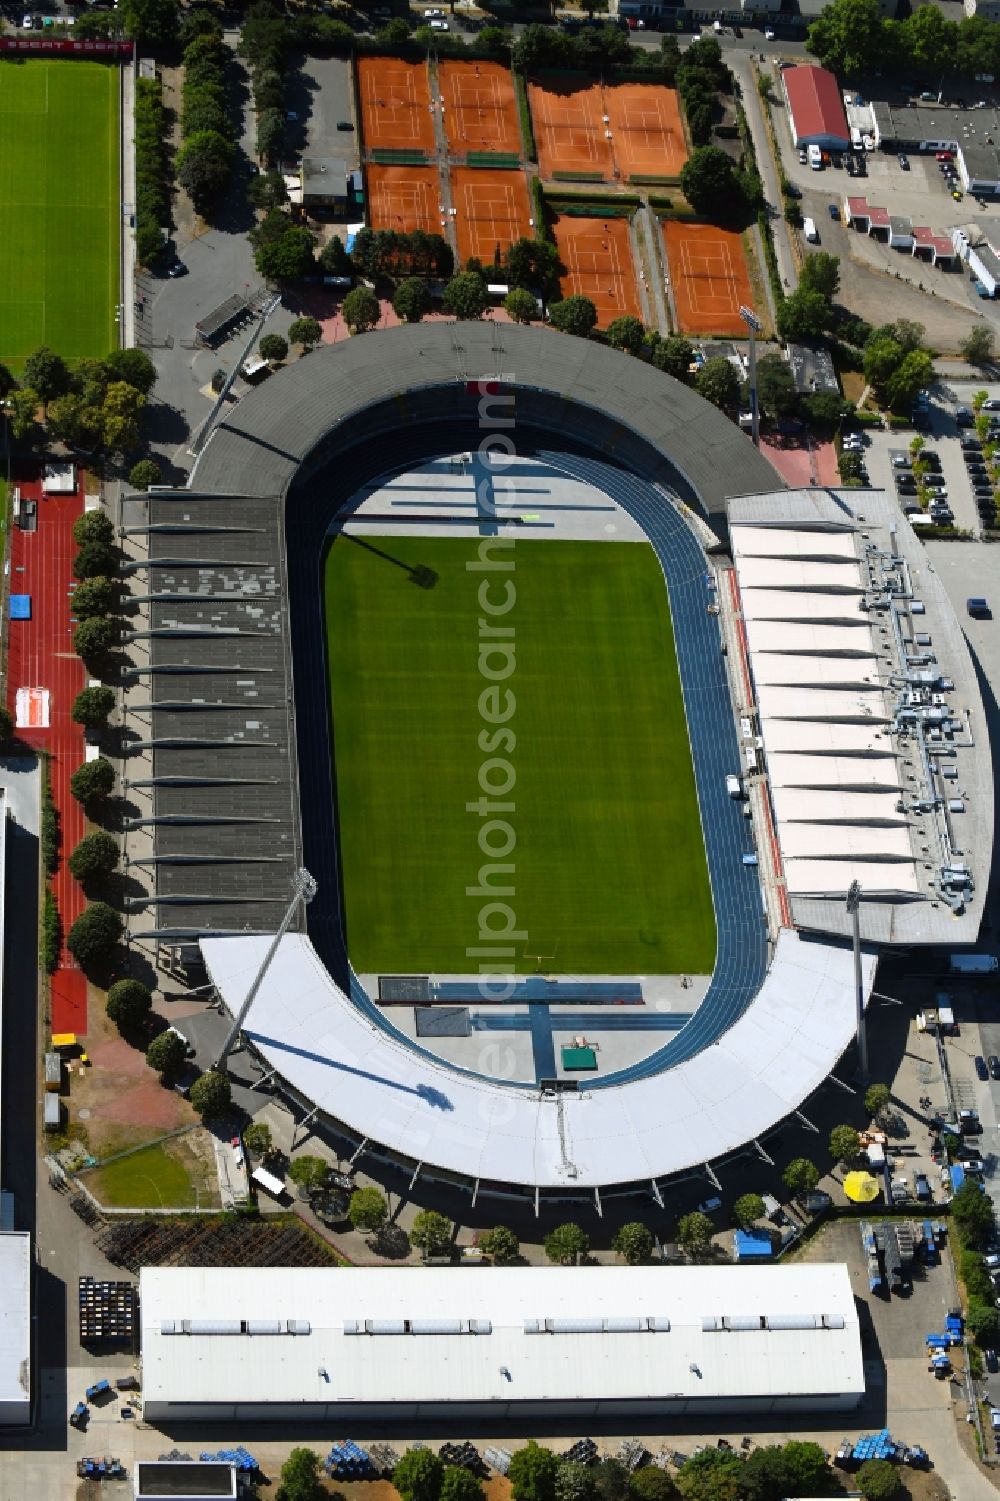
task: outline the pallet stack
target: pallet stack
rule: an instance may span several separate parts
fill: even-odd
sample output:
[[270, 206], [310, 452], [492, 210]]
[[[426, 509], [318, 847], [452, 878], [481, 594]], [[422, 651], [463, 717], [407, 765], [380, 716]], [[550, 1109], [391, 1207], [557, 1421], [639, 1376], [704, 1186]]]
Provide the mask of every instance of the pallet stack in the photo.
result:
[[87, 1345], [102, 1342], [132, 1343], [134, 1339], [136, 1291], [132, 1282], [100, 1281], [88, 1276], [79, 1278], [79, 1336], [82, 1344]]

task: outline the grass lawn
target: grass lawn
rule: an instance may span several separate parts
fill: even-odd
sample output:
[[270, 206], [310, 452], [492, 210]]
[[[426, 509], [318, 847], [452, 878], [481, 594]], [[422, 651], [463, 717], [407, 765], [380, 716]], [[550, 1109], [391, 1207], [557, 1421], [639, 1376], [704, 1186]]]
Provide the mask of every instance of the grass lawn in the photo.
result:
[[43, 342], [70, 360], [102, 356], [118, 343], [113, 315], [118, 302], [120, 203], [119, 182], [118, 73], [116, 66], [72, 59], [0, 59], [0, 334], [0, 361], [18, 371], [25, 356]]
[[181, 1137], [169, 1140], [122, 1157], [86, 1175], [87, 1186], [100, 1202], [116, 1208], [208, 1208], [218, 1204], [217, 1183], [208, 1181], [203, 1163]]
[[[470, 973], [478, 970], [479, 911], [490, 900], [506, 902], [516, 914], [516, 971], [574, 974], [709, 973], [715, 964], [715, 923], [666, 589], [656, 555], [648, 544], [533, 541], [492, 557], [514, 559], [513, 573], [468, 571], [465, 564], [479, 556], [479, 539], [390, 537], [374, 545], [342, 536], [329, 549], [325, 564], [326, 611], [348, 946], [357, 971]], [[517, 707], [505, 726], [488, 725], [478, 702], [491, 683], [479, 671], [479, 587], [488, 578], [491, 601], [504, 601], [503, 579], [516, 584], [516, 604], [496, 625], [513, 627], [517, 667], [500, 688], [513, 692]], [[516, 805], [501, 815], [517, 834], [514, 851], [494, 858], [515, 865], [512, 876], [494, 875], [493, 885], [513, 885], [514, 895], [467, 895], [490, 858], [479, 850], [481, 816], [465, 807], [481, 798], [480, 767], [492, 759], [513, 765], [517, 784], [502, 800]], [[406, 569], [433, 569], [433, 587], [419, 587]], [[505, 729], [517, 736], [513, 749], [499, 738]], [[502, 787], [504, 768], [486, 770]]]

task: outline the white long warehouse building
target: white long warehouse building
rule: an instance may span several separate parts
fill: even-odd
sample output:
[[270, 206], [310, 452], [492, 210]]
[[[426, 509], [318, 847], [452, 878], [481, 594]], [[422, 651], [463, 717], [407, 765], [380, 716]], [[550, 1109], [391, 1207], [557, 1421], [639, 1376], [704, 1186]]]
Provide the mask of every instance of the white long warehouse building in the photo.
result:
[[149, 1421], [348, 1420], [354, 1423], [391, 1421], [661, 1415], [665, 1417], [851, 1410], [863, 1397], [864, 1381], [858, 1315], [844, 1264], [777, 1267], [245, 1269], [143, 1268], [140, 1285], [144, 1415]]

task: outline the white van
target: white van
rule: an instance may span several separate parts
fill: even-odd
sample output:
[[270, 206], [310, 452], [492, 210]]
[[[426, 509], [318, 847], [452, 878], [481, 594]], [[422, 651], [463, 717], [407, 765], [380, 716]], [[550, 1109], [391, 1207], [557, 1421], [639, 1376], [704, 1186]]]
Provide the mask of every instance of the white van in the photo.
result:
[[863, 151], [863, 144], [862, 133], [859, 127], [851, 127], [851, 142], [853, 150], [857, 152]]
[[813, 170], [821, 170], [822, 166], [822, 155], [821, 148], [815, 144], [809, 144], [807, 151], [807, 159], [810, 166]]
[[819, 237], [815, 222], [812, 218], [806, 217], [803, 221], [803, 232], [806, 240], [812, 243], [819, 243]]

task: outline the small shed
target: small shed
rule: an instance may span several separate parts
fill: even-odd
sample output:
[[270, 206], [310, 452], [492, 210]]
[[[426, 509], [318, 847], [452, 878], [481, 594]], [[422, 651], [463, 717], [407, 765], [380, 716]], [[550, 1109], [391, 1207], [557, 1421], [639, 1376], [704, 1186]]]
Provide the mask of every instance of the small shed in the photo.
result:
[[774, 1249], [770, 1234], [764, 1230], [737, 1230], [734, 1234], [734, 1259], [737, 1263], [756, 1262], [773, 1259]]
[[888, 242], [891, 248], [901, 250], [912, 251], [914, 244], [912, 220], [906, 216], [898, 215], [889, 215], [889, 235]]
[[45, 1091], [59, 1093], [62, 1081], [62, 1059], [59, 1053], [54, 1051], [45, 1052], [44, 1063], [44, 1073]]
[[867, 233], [869, 226], [869, 207], [865, 196], [846, 196], [845, 201], [845, 212], [844, 217], [850, 226]]
[[62, 1124], [62, 1103], [58, 1094], [46, 1092], [43, 1097], [43, 1119], [45, 1131], [56, 1131], [60, 1129]]
[[868, 224], [868, 232], [870, 236], [888, 241], [890, 230], [890, 215], [886, 208], [869, 205]]

